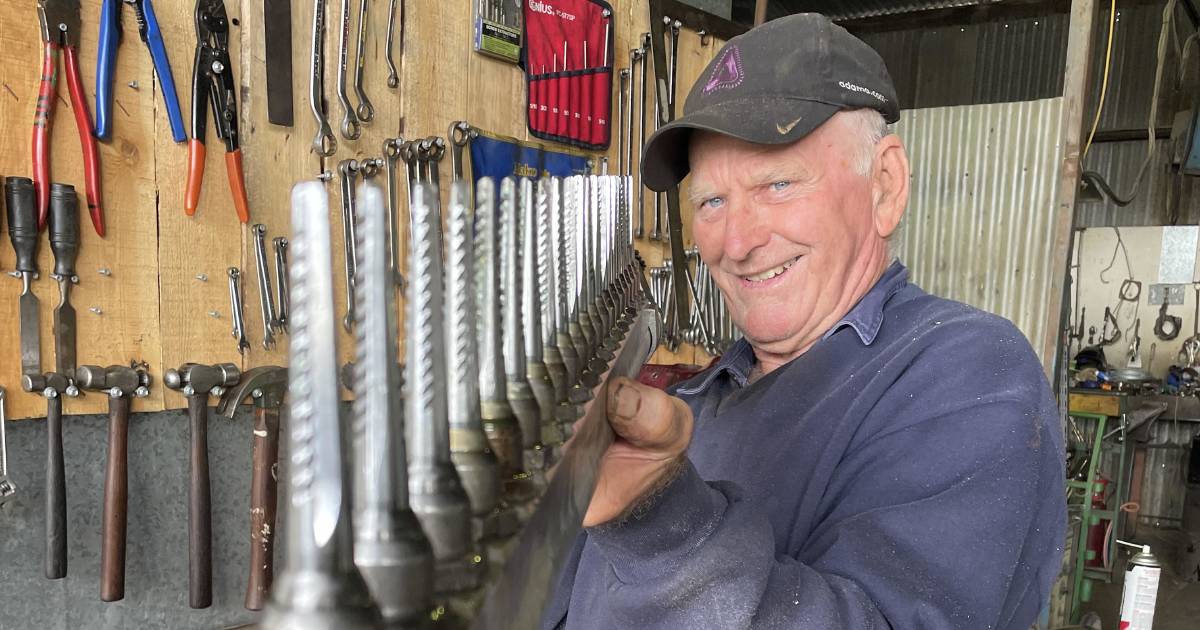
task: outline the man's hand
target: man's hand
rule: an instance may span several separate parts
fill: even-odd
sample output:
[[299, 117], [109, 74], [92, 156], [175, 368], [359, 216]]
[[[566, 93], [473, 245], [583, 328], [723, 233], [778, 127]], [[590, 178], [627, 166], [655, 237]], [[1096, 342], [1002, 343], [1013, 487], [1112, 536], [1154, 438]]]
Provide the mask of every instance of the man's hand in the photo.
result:
[[683, 401], [660, 390], [640, 384], [627, 378], [618, 377], [609, 382], [607, 406], [608, 421], [617, 436], [603, 457], [596, 487], [583, 523], [583, 527], [593, 527], [619, 518], [670, 479], [683, 457], [691, 438], [693, 419], [690, 409]]

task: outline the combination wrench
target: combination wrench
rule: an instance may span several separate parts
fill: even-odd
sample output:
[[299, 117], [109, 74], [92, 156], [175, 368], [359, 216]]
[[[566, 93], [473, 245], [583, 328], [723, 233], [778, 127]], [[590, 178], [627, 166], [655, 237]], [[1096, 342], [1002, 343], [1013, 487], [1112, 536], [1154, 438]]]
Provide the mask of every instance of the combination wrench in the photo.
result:
[[346, 75], [348, 58], [348, 41], [350, 26], [350, 0], [342, 0], [341, 24], [339, 42], [339, 62], [337, 74], [337, 80], [338, 98], [343, 110], [343, 117], [340, 127], [340, 131], [343, 137], [348, 140], [354, 140], [360, 137], [361, 131], [356, 111], [348, 96]]
[[252, 226], [255, 246], [255, 256], [259, 289], [260, 305], [263, 322], [263, 339], [262, 343], [264, 350], [272, 350], [276, 344], [273, 332], [280, 328], [276, 315], [269, 271], [267, 264], [265, 239], [266, 227], [262, 223]]
[[328, 157], [336, 153], [337, 141], [328, 122], [323, 94], [324, 64], [325, 0], [314, 0], [314, 13], [311, 40], [310, 91], [310, 108], [315, 118], [318, 130], [312, 144], [312, 150], [321, 156]]
[[237, 341], [239, 354], [243, 354], [249, 349], [250, 345], [246, 337], [240, 283], [241, 271], [236, 267], [229, 267], [227, 271], [229, 282], [233, 328], [231, 334]]
[[343, 327], [348, 332], [352, 332], [355, 319], [355, 299], [354, 284], [356, 268], [356, 215], [354, 194], [356, 182], [360, 166], [358, 160], [348, 159], [338, 163], [341, 186], [341, 198], [343, 229], [347, 311], [343, 321]]
[[368, 0], [360, 0], [360, 10], [358, 18], [357, 43], [356, 47], [354, 87], [359, 101], [359, 105], [356, 111], [357, 117], [361, 122], [366, 123], [372, 120], [374, 111], [364, 89], [364, 74], [366, 34]]

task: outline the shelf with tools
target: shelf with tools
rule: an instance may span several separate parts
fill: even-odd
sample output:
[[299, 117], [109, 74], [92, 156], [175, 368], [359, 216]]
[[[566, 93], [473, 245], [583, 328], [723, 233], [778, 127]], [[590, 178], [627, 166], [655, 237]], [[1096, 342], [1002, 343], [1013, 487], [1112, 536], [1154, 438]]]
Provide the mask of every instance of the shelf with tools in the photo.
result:
[[[328, 171], [333, 224], [340, 227], [341, 197], [337, 168], [343, 160], [384, 160], [384, 143], [390, 139], [418, 140], [445, 134], [451, 121], [462, 120], [491, 133], [531, 141], [525, 122], [525, 83], [520, 68], [472, 50], [472, 4], [466, 1], [414, 5], [406, 11], [403, 1], [361, 3], [357, 0], [287, 3], [291, 29], [280, 29], [279, 3], [216, 2], [225, 10], [230, 78], [249, 222], [239, 222], [225, 142], [217, 134], [218, 111], [202, 102], [208, 122], [201, 165], [195, 213], [188, 217], [189, 141], [177, 142], [178, 128], [155, 68], [169, 63], [185, 135], [192, 137], [192, 73], [197, 44], [194, 1], [158, 0], [152, 7], [162, 44], [160, 49], [139, 41], [136, 12], [147, 3], [79, 3], [77, 62], [83, 94], [93, 120], [100, 114], [96, 93], [104, 97], [106, 139], [96, 139], [100, 197], [106, 233], [101, 239], [89, 219], [84, 159], [64, 69], [60, 62], [54, 111], [48, 127], [49, 181], [75, 185], [80, 207], [80, 245], [70, 299], [77, 313], [77, 365], [139, 365], [151, 375], [148, 396], [133, 401], [134, 412], [184, 408], [187, 399], [162, 385], [163, 373], [186, 363], [235, 363], [241, 370], [286, 362], [288, 335], [275, 331], [275, 347], [264, 347], [253, 225], [263, 224], [270, 272], [276, 284], [274, 239], [289, 236], [288, 196], [293, 183]], [[0, 62], [7, 66], [0, 116], [0, 176], [31, 176], [30, 132], [38, 96], [42, 49], [36, 4], [4, 3], [0, 8]], [[22, 280], [0, 277], [0, 349], [0, 383], [8, 387], [8, 417], [14, 419], [46, 416], [46, 401], [40, 394], [21, 392], [19, 302]], [[43, 372], [55, 366], [54, 314], [60, 288], [50, 276], [55, 261], [44, 231], [38, 246], [38, 276], [30, 288], [39, 301], [40, 357]], [[324, 157], [311, 148], [318, 128], [309, 103], [315, 6], [324, 7], [324, 108], [338, 145], [335, 153]], [[631, 49], [639, 49], [650, 18], [644, 2], [614, 3], [613, 32], [615, 68], [629, 68]], [[338, 94], [343, 14], [348, 23], [347, 96], [356, 110], [360, 104], [354, 68], [361, 55], [363, 91], [374, 110], [354, 141], [339, 132], [344, 113]], [[721, 43], [685, 28], [679, 36], [678, 84], [688, 85]], [[234, 337], [227, 271], [238, 268], [248, 347], [241, 355]], [[101, 27], [106, 12], [123, 26], [123, 37], [109, 40], [108, 88], [98, 86]], [[270, 89], [275, 90], [290, 72], [292, 125], [272, 125]], [[85, 392], [63, 400], [65, 414], [103, 413], [108, 397]], [[704, 354], [686, 343], [673, 352], [660, 348], [657, 362], [706, 362]], [[670, 250], [662, 241], [639, 240], [638, 245], [650, 266], [659, 266]], [[632, 152], [629, 168], [637, 169], [637, 153], [614, 139], [608, 153], [610, 172], [616, 172], [621, 150]], [[6, 237], [0, 249], [0, 271], [15, 270], [15, 254]], [[339, 340], [344, 362], [350, 360], [353, 338], [344, 329]], [[340, 310], [345, 308], [345, 277], [334, 277]], [[647, 138], [654, 126], [652, 97], [639, 88], [649, 112]], [[343, 258], [343, 242], [336, 227], [332, 236], [336, 261]], [[363, 51], [357, 53], [361, 7], [370, 13], [362, 24]], [[290, 57], [274, 51], [290, 35]], [[390, 88], [391, 65], [396, 67], [398, 82]], [[401, 237], [400, 261], [408, 255]], [[684, 245], [691, 245], [684, 220]]]

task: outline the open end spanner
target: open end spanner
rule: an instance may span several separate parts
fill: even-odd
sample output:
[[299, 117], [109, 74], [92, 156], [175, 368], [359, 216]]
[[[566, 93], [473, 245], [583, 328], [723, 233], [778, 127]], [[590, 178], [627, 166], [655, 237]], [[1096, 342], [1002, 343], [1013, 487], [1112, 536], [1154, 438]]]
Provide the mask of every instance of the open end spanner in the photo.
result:
[[360, 137], [361, 130], [355, 109], [348, 96], [346, 74], [347, 70], [350, 21], [350, 0], [342, 0], [341, 23], [339, 45], [339, 61], [337, 73], [337, 82], [338, 98], [343, 110], [343, 117], [340, 127], [340, 132], [345, 139], [354, 140]]
[[279, 327], [275, 313], [274, 300], [267, 261], [265, 239], [266, 227], [262, 224], [255, 224], [252, 228], [255, 246], [255, 253], [260, 301], [260, 306], [263, 322], [263, 338], [262, 345], [265, 350], [270, 350], [274, 348], [276, 343], [272, 332]]
[[355, 68], [354, 87], [359, 101], [359, 105], [356, 111], [359, 120], [364, 123], [372, 121], [374, 111], [373, 107], [366, 94], [364, 86], [364, 73], [367, 18], [368, 0], [360, 0], [360, 9], [358, 17], [357, 40], [355, 59]]
[[275, 237], [273, 241], [275, 260], [275, 276], [277, 280], [276, 287], [277, 291], [276, 320], [278, 324], [278, 331], [286, 334], [288, 330], [289, 295], [288, 286], [288, 269], [287, 250], [289, 243], [286, 237]]
[[327, 157], [331, 156], [336, 152], [337, 142], [327, 119], [323, 93], [324, 65], [325, 0], [314, 0], [314, 13], [311, 40], [310, 89], [310, 108], [316, 120], [318, 130], [312, 145], [312, 150], [322, 156]]
[[343, 326], [347, 332], [352, 332], [355, 319], [355, 300], [354, 285], [356, 266], [356, 235], [355, 188], [359, 167], [359, 161], [352, 159], [339, 161], [338, 167], [340, 178], [340, 183], [344, 245], [344, 253], [346, 284], [346, 295], [347, 309], [343, 322]]
[[465, 121], [454, 121], [446, 132], [451, 144], [451, 161], [452, 177], [455, 182], [465, 179], [463, 154], [465, 149], [479, 133]]
[[229, 285], [233, 326], [231, 334], [237, 341], [239, 354], [244, 354], [250, 346], [245, 333], [244, 314], [240, 283], [241, 271], [235, 267], [229, 267], [227, 271]]

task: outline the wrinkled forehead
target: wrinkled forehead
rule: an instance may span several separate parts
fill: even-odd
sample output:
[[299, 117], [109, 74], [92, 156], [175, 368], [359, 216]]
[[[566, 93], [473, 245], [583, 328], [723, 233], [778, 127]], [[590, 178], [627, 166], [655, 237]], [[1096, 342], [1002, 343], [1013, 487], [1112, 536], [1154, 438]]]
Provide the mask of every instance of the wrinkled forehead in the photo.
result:
[[692, 181], [696, 179], [695, 169], [701, 166], [702, 162], [715, 156], [734, 157], [741, 162], [751, 162], [759, 168], [774, 162], [804, 165], [814, 169], [838, 155], [837, 151], [850, 150], [854, 147], [854, 134], [843, 113], [839, 113], [806, 136], [790, 144], [758, 144], [716, 132], [701, 130], [693, 131], [688, 144], [689, 163], [693, 170]]

